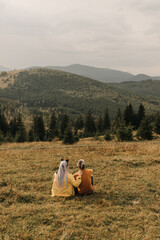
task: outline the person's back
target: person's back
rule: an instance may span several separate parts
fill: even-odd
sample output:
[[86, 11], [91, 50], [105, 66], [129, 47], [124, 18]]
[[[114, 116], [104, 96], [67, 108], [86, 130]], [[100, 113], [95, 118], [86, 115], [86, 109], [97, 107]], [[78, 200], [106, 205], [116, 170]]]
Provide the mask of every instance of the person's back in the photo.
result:
[[78, 188], [78, 190], [79, 194], [83, 195], [87, 194], [91, 194], [93, 191], [93, 186], [91, 180], [91, 178], [93, 174], [93, 170], [91, 169], [85, 169], [85, 165], [84, 160], [80, 159], [82, 160], [79, 160], [78, 164], [79, 170], [80, 168], [79, 172], [78, 172], [74, 174], [75, 180], [81, 173], [81, 183]]
[[63, 197], [67, 197], [76, 195], [75, 194], [74, 187], [78, 187], [81, 182], [81, 176], [77, 176], [76, 180], [74, 177], [74, 176], [67, 171], [68, 166], [68, 162], [64, 161], [62, 161], [59, 168], [58, 173], [55, 173], [54, 175], [54, 179], [52, 188], [51, 193], [52, 191], [52, 196]]

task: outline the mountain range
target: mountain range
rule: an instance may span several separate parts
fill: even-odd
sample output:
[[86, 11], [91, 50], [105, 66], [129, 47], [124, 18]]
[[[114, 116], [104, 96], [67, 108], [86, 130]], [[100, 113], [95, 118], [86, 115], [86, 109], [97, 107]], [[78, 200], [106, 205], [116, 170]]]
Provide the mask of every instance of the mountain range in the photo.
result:
[[[94, 115], [102, 114], [107, 107], [112, 116], [117, 112], [118, 108], [124, 110], [127, 104], [132, 103], [133, 107], [137, 110], [141, 102], [145, 107], [147, 113], [154, 113], [159, 110], [160, 102], [160, 94], [158, 96], [158, 91], [160, 92], [160, 81], [148, 81], [135, 82], [134, 91], [130, 90], [132, 82], [128, 82], [121, 84], [116, 83], [112, 84], [105, 83], [75, 74], [62, 71], [45, 68], [33, 68], [33, 69], [14, 71], [0, 74], [0, 102], [3, 99], [10, 101], [18, 102], [23, 107], [27, 108], [31, 113], [41, 111], [49, 111], [53, 109], [59, 112], [76, 115], [77, 114], [84, 114], [91, 110]], [[137, 92], [139, 88], [141, 88], [141, 92], [137, 93]], [[156, 96], [154, 93], [156, 89]], [[149, 89], [153, 89], [150, 92]]]
[[151, 79], [154, 80], [160, 80], [160, 76], [155, 77], [144, 74], [142, 74], [134, 75], [130, 73], [117, 70], [113, 70], [108, 68], [100, 68], [83, 65], [77, 64], [73, 64], [73, 65], [61, 67], [62, 66], [47, 66], [47, 68], [64, 71], [67, 72], [76, 74], [82, 76], [86, 77], [103, 82], [108, 83], [118, 83], [128, 81], [139, 81]]
[[[92, 79], [97, 80], [101, 82], [110, 83], [115, 83], [135, 81], [150, 80], [148, 79], [156, 80], [160, 80], [160, 76], [151, 76], [144, 74], [140, 74], [134, 75], [130, 73], [118, 70], [115, 70], [107, 68], [102, 68], [84, 65], [78, 64], [71, 64], [73, 65], [65, 66], [48, 66], [44, 67], [40, 66], [33, 66], [26, 69], [45, 68], [51, 69], [58, 70], [75, 74], [85, 77], [91, 78]], [[11, 69], [1, 66], [0, 67], [0, 72], [3, 71], [10, 71]]]

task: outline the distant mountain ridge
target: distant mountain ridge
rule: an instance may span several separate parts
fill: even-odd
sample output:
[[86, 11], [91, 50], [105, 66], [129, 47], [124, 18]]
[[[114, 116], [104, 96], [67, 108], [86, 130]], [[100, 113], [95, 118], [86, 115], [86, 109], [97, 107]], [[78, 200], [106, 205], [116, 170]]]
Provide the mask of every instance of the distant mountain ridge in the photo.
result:
[[75, 74], [97, 80], [101, 82], [109, 83], [113, 82], [119, 82], [126, 81], [132, 77], [133, 77], [133, 75], [129, 73], [120, 71], [118, 70], [112, 70], [108, 68], [102, 68], [87, 66], [78, 64], [74, 64], [72, 65], [63, 67], [57, 66], [47, 66], [47, 68], [63, 71]]
[[139, 81], [151, 79], [156, 80], [160, 80], [160, 76], [154, 77], [148, 76], [150, 75], [142, 74], [134, 75], [130, 73], [117, 70], [113, 70], [108, 68], [102, 68], [94, 67], [78, 64], [72, 64], [74, 65], [64, 66], [47, 66], [47, 68], [63, 71], [76, 74], [82, 76], [87, 77], [92, 79], [97, 80], [101, 82], [110, 83], [117, 83], [129, 81]]

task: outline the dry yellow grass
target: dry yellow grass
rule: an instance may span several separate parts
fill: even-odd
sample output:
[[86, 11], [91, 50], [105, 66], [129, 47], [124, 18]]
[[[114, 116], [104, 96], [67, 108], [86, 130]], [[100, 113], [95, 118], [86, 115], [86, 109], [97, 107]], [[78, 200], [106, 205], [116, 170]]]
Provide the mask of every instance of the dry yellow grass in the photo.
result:
[[[144, 240], [153, 240], [160, 239], [160, 145], [160, 141], [144, 142], [121, 143], [89, 140], [84, 139], [73, 145], [64, 145], [60, 142], [44, 143], [4, 144], [0, 146], [0, 173], [1, 177], [0, 186], [0, 215], [1, 213], [0, 236], [1, 239], [31, 240], [58, 239], [62, 240], [73, 239], [95, 239], [99, 240], [103, 239]], [[61, 157], [70, 158], [70, 169], [73, 174], [76, 170], [76, 163], [79, 158], [84, 158], [88, 166], [94, 170], [94, 183], [95, 191], [93, 195], [83, 197], [63, 198], [51, 198], [52, 174], [57, 170], [59, 163]]]

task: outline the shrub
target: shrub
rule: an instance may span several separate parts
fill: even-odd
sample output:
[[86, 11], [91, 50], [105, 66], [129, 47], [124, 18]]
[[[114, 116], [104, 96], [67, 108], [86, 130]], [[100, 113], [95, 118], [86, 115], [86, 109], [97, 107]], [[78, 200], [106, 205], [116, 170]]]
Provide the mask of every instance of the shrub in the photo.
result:
[[112, 139], [111, 134], [109, 130], [108, 129], [105, 133], [104, 139], [107, 141], [110, 141]]
[[63, 141], [64, 144], [73, 144], [75, 141], [75, 139], [72, 132], [71, 128], [68, 127], [65, 131]]
[[133, 133], [132, 135], [133, 130], [131, 125], [127, 126], [123, 123], [125, 122], [122, 122], [119, 126], [119, 127], [118, 129], [117, 127], [116, 134], [118, 141], [132, 141], [133, 139]]
[[143, 119], [141, 123], [139, 129], [138, 127], [137, 136], [139, 139], [148, 140], [152, 140], [153, 138], [152, 131], [152, 127], [148, 119], [149, 118], [144, 118], [146, 119]]

